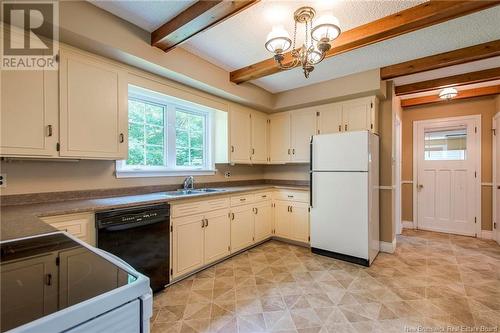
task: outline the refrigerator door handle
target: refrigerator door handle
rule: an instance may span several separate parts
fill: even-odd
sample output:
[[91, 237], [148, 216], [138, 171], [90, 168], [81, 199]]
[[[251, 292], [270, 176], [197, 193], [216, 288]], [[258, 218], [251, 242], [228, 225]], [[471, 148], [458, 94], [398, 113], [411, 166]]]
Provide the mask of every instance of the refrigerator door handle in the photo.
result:
[[311, 136], [310, 145], [310, 175], [309, 176], [310, 180], [309, 198], [310, 204], [309, 202], [311, 209], [313, 206], [313, 138], [315, 137]]

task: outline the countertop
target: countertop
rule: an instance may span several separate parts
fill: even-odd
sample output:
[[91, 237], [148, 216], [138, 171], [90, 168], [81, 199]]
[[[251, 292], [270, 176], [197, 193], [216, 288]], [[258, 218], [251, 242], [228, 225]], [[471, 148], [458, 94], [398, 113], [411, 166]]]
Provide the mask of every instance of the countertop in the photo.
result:
[[172, 196], [165, 192], [161, 192], [145, 194], [93, 199], [60, 201], [56, 202], [5, 206], [1, 207], [0, 219], [1, 229], [0, 241], [11, 239], [25, 237], [57, 231], [56, 229], [40, 220], [39, 217], [47, 216], [96, 211], [127, 207], [137, 205], [163, 203], [184, 200], [188, 200], [196, 198], [218, 196], [253, 191], [258, 191], [276, 188], [298, 190], [308, 190], [309, 186], [293, 185], [282, 185], [265, 184], [261, 185], [238, 186], [226, 187], [217, 187], [225, 191], [198, 194], [187, 196]]

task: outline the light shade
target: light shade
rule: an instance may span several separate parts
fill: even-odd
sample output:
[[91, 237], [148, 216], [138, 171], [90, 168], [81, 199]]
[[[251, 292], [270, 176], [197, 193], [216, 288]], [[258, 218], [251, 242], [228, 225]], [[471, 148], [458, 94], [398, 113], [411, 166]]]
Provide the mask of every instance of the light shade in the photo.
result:
[[439, 93], [439, 97], [442, 99], [448, 99], [448, 100], [453, 98], [457, 96], [458, 93], [456, 89], [452, 88], [445, 88]]
[[267, 40], [265, 46], [268, 51], [276, 54], [286, 52], [291, 46], [291, 41], [288, 32], [281, 26], [275, 26], [269, 34], [268, 33]]
[[339, 36], [341, 32], [338, 19], [332, 15], [323, 15], [316, 20], [315, 25], [311, 32], [312, 38], [316, 41], [320, 41], [331, 42]]
[[322, 61], [324, 57], [324, 53], [321, 52], [316, 48], [315, 47], [312, 51], [311, 49], [307, 56], [307, 60], [309, 64], [315, 65]]

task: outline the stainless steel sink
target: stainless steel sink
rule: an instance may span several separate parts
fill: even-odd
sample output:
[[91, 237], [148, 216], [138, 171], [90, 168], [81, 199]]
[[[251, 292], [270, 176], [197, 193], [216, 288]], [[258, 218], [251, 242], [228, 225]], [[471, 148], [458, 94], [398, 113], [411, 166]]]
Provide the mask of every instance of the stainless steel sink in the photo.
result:
[[227, 191], [225, 189], [207, 188], [202, 188], [200, 189], [190, 189], [188, 190], [180, 189], [176, 191], [172, 191], [166, 192], [166, 195], [171, 196], [181, 196], [198, 195], [206, 193], [210, 193], [221, 192]]

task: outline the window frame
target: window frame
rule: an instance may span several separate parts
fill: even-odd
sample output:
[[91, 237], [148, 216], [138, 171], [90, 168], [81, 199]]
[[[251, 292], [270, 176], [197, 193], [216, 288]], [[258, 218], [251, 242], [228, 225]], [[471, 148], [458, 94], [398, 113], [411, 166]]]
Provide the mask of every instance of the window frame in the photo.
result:
[[[116, 161], [116, 178], [143, 177], [183, 176], [188, 175], [214, 175], [216, 171], [214, 162], [215, 158], [214, 153], [214, 109], [197, 104], [182, 100], [147, 89], [132, 85], [128, 85], [128, 93], [127, 104], [130, 99], [158, 105], [164, 107], [164, 156], [165, 166], [135, 166], [127, 165], [125, 160]], [[185, 112], [204, 117], [205, 127], [203, 139], [204, 140], [203, 147], [204, 151], [203, 155], [204, 165], [197, 167], [190, 166], [186, 167], [176, 165], [176, 113], [178, 108], [180, 112]], [[126, 123], [129, 124], [128, 118]]]

